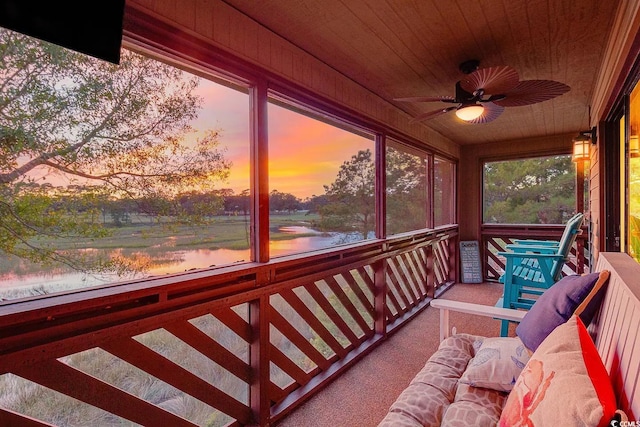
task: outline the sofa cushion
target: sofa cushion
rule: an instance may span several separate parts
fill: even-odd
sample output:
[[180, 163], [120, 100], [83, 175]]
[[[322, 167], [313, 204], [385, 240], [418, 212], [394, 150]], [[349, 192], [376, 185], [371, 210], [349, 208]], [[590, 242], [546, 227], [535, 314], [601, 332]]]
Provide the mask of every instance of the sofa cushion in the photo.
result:
[[454, 401], [449, 406], [445, 412], [441, 425], [441, 427], [458, 427], [463, 426], [486, 427], [495, 427], [500, 418], [501, 412], [507, 398], [507, 393], [501, 392], [491, 389], [475, 387], [467, 384], [459, 383]]
[[469, 363], [460, 380], [464, 384], [506, 392], [510, 391], [523, 368], [529, 359], [529, 354], [521, 340], [517, 337], [494, 337], [482, 339], [476, 342], [477, 346], [474, 357]]
[[581, 426], [608, 426], [616, 410], [616, 401], [608, 374], [586, 329], [579, 317], [574, 315], [565, 323], [559, 326], [540, 344], [523, 370], [508, 398], [500, 418], [500, 426], [532, 425]]
[[590, 323], [599, 305], [603, 292], [599, 292], [607, 281], [610, 273], [605, 270], [601, 272], [582, 275], [571, 275], [563, 278], [544, 292], [533, 305], [516, 328], [516, 333], [528, 349], [535, 351], [542, 341], [559, 325], [565, 322], [578, 310], [582, 320], [586, 325]]
[[[400, 394], [379, 426], [408, 427], [447, 425], [456, 425], [456, 420], [477, 416], [479, 425], [496, 426], [506, 394], [492, 390], [475, 388], [458, 383], [460, 377], [475, 354], [473, 343], [483, 338], [466, 334], [457, 334], [442, 341], [438, 349], [429, 359], [422, 370], [414, 378], [406, 389]], [[477, 408], [474, 403], [476, 399], [483, 405], [489, 405], [476, 413]]]
[[423, 368], [414, 378], [406, 389], [400, 394], [379, 426], [392, 426], [396, 427], [413, 426], [440, 425], [445, 411], [455, 396], [458, 380], [464, 371], [469, 361], [473, 356], [473, 343], [477, 337], [465, 334], [458, 334], [441, 342], [439, 348], [429, 359]]

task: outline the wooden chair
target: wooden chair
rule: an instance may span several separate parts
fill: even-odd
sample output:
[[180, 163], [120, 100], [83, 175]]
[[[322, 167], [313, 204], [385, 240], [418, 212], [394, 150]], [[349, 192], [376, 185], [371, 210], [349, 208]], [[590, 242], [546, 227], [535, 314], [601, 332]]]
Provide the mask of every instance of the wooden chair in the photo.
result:
[[[535, 301], [534, 297], [540, 295], [562, 277], [562, 268], [568, 259], [571, 248], [580, 232], [585, 216], [581, 213], [571, 218], [567, 223], [560, 241], [553, 243], [536, 244], [531, 242], [507, 245], [508, 251], [497, 253], [505, 258], [505, 272], [500, 279], [504, 286], [504, 295], [495, 306], [507, 308], [528, 310]], [[501, 336], [507, 336], [509, 321], [503, 319], [501, 327]]]
[[518, 239], [514, 239], [514, 243], [506, 246], [507, 250], [523, 250], [522, 246], [528, 245], [528, 247], [538, 246], [540, 250], [549, 250], [546, 248], [557, 248], [562, 241], [568, 237], [568, 233], [576, 231], [570, 227], [570, 224], [574, 223], [575, 221], [583, 221], [584, 215], [583, 213], [577, 213], [568, 220], [562, 235], [561, 239], [559, 241], [551, 240]]

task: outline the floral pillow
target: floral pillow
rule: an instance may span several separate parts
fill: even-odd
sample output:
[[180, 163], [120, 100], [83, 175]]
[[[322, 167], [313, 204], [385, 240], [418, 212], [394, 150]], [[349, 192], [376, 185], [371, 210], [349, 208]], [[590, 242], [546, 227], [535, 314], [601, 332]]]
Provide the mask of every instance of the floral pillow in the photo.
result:
[[616, 399], [607, 372], [593, 343], [584, 325], [578, 316], [574, 315], [565, 323], [559, 326], [544, 340], [533, 354], [518, 378], [515, 385], [508, 398], [501, 415], [499, 426], [523, 426], [528, 425], [543, 426], [550, 425], [568, 427], [608, 426], [616, 413]]
[[496, 338], [485, 338], [474, 343], [475, 355], [470, 361], [459, 382], [477, 387], [487, 388], [499, 391], [509, 392], [529, 359], [529, 354], [519, 337], [498, 337]]

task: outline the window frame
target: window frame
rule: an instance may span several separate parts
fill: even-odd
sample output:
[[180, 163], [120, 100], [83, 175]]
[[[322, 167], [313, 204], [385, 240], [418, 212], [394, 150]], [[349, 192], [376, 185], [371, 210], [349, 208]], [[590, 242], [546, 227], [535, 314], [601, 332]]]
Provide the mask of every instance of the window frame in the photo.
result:
[[[217, 83], [228, 81], [247, 90], [249, 95], [251, 220], [250, 232], [251, 261], [243, 264], [248, 269], [251, 263], [268, 263], [271, 259], [269, 255], [268, 158], [268, 136], [267, 109], [269, 94], [274, 93], [301, 106], [306, 111], [317, 113], [319, 117], [329, 118], [333, 124], [342, 123], [350, 129], [362, 129], [367, 135], [374, 135], [374, 153], [376, 161], [375, 204], [376, 239], [387, 239], [385, 223], [385, 155], [386, 139], [390, 138], [424, 153], [430, 161], [432, 174], [433, 155], [437, 155], [453, 162], [457, 180], [458, 160], [423, 141], [322, 96], [311, 88], [302, 87], [282, 76], [232, 54], [200, 37], [132, 6], [126, 6], [124, 18], [123, 47], [180, 68]], [[229, 266], [224, 265], [192, 272], [169, 274], [163, 278], [153, 277], [134, 281], [163, 285], [170, 281], [189, 280], [193, 275], [214, 274], [218, 270]], [[104, 284], [100, 288], [115, 287], [129, 284], [130, 281]], [[428, 184], [431, 190], [429, 201], [433, 200], [433, 175]], [[431, 201], [428, 212], [433, 225], [433, 212]], [[457, 187], [453, 203], [457, 208]], [[44, 298], [58, 294], [48, 294]]]
[[[529, 155], [510, 155], [489, 157], [481, 158], [479, 163], [481, 180], [480, 185], [480, 203], [479, 207], [480, 221], [481, 224], [494, 224], [485, 222], [485, 165], [489, 163], [511, 161], [526, 160], [549, 157], [566, 155], [569, 156], [572, 154], [570, 150], [564, 149], [559, 149], [555, 150], [549, 150], [542, 152]], [[579, 205], [578, 200], [578, 186], [576, 186], [575, 193], [576, 201], [573, 207], [577, 210]], [[576, 166], [576, 172], [575, 177], [578, 178], [578, 169]]]

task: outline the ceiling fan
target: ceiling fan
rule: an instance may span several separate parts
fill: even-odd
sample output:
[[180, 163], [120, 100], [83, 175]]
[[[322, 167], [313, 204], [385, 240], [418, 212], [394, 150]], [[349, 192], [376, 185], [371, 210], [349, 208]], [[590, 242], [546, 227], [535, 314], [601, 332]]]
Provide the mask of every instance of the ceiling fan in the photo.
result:
[[470, 123], [487, 123], [496, 119], [503, 112], [505, 107], [510, 107], [530, 105], [552, 99], [569, 91], [570, 87], [560, 82], [549, 80], [528, 80], [520, 81], [518, 73], [515, 69], [509, 66], [498, 66], [486, 68], [479, 68], [479, 60], [470, 60], [462, 63], [459, 68], [467, 76], [456, 83], [455, 92], [455, 97], [447, 96], [424, 96], [399, 98], [395, 101], [414, 102], [443, 102], [457, 105], [447, 107], [421, 114], [416, 117], [411, 121], [418, 121], [430, 119], [452, 111], [461, 119]]

